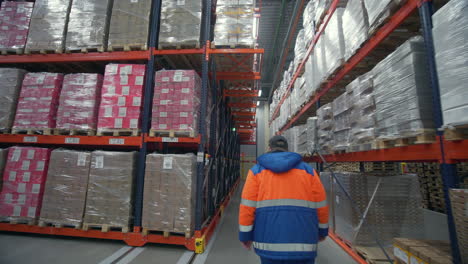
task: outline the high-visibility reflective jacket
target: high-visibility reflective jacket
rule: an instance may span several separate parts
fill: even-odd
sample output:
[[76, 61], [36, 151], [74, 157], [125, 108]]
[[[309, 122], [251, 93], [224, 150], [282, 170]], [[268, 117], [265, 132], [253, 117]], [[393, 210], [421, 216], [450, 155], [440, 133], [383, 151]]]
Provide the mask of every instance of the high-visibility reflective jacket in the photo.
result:
[[239, 217], [239, 241], [252, 241], [256, 252], [259, 256], [272, 259], [293, 259], [297, 260], [316, 257], [316, 253], [319, 237], [325, 237], [328, 233], [328, 210], [325, 191], [318, 175], [309, 165], [303, 162], [299, 154], [291, 152], [275, 152], [262, 155], [257, 159], [258, 163], [249, 171], [242, 194]]

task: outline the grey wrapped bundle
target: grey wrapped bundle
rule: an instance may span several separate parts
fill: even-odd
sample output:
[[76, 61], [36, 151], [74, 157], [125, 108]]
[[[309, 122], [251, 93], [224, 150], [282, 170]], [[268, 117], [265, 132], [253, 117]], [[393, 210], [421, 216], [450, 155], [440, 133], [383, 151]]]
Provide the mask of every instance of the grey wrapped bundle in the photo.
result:
[[307, 5], [304, 10], [303, 17], [304, 38], [304, 41], [307, 48], [308, 46], [312, 40], [315, 34], [314, 22], [315, 12], [315, 1], [310, 1]]
[[305, 34], [304, 29], [301, 29], [298, 33], [295, 44], [294, 51], [294, 72], [295, 72], [297, 68], [305, 57], [306, 49]]
[[306, 126], [307, 146], [307, 153], [311, 153], [315, 151], [317, 146], [317, 117], [309, 117], [307, 120]]
[[254, 22], [255, 17], [254, 14], [255, 1], [245, 0], [232, 1], [230, 0], [221, 0], [217, 2], [216, 13], [217, 17], [214, 32], [214, 43], [217, 45], [242, 45], [253, 46], [256, 41], [256, 36], [254, 36], [254, 26], [256, 26]]
[[344, 63], [345, 45], [342, 24], [343, 24], [342, 20], [344, 9], [342, 8], [337, 8], [330, 20], [321, 38], [323, 42], [321, 48], [324, 50], [322, 51], [324, 58], [324, 67], [325, 69], [324, 74], [325, 78], [329, 77], [332, 74]]
[[352, 107], [351, 99], [352, 97], [352, 93], [346, 92], [336, 98], [332, 103], [333, 112], [334, 128], [333, 130], [334, 144], [333, 148], [335, 151], [340, 150], [346, 150], [349, 145], [349, 133], [351, 128], [350, 123], [350, 115]]
[[163, 0], [162, 3], [160, 32], [159, 39], [159, 43], [163, 45], [166, 44], [197, 44], [200, 40], [200, 35], [202, 11], [202, 1], [194, 0]]
[[331, 152], [334, 146], [334, 137], [333, 131], [334, 127], [333, 112], [332, 104], [328, 103], [320, 107], [317, 111], [317, 119], [318, 129], [317, 133], [318, 141], [318, 145], [319, 149], [323, 151], [325, 154]]
[[6, 131], [11, 129], [15, 116], [17, 103], [20, 92], [23, 79], [26, 71], [20, 69], [10, 68], [0, 68], [0, 78], [2, 81], [0, 84], [0, 131]]
[[373, 31], [381, 25], [392, 13], [400, 4], [403, 0], [364, 0], [366, 11], [367, 9], [369, 23], [371, 32]]
[[347, 6], [343, 14], [342, 24], [343, 26], [343, 33], [345, 37], [345, 54], [344, 58], [347, 62], [349, 58], [355, 54], [355, 53], [368, 38], [368, 30], [369, 28], [368, 21], [365, 16], [365, 10], [363, 0], [348, 0]]

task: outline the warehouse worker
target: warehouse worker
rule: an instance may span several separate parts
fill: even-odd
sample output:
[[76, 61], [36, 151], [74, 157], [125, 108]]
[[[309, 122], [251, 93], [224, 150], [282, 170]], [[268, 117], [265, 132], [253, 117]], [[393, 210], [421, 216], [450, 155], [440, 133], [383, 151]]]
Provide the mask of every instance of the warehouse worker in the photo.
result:
[[288, 151], [288, 142], [283, 136], [275, 136], [269, 140], [270, 152], [258, 157], [258, 163], [249, 171], [242, 194], [239, 216], [239, 238], [244, 247], [248, 249], [253, 245], [256, 253], [260, 256], [262, 264], [277, 263], [294, 263], [313, 264], [317, 255], [317, 246], [319, 241], [323, 241], [328, 233], [328, 210], [325, 191], [318, 175], [309, 165], [303, 162], [299, 154]]

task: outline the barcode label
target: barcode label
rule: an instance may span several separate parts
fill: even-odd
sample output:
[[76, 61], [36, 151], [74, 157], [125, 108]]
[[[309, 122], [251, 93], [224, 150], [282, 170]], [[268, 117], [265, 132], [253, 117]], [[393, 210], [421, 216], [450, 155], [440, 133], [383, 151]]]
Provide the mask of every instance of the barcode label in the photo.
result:
[[109, 139], [109, 144], [112, 145], [121, 145], [125, 144], [125, 139], [117, 138], [113, 138]]
[[203, 162], [204, 160], [204, 153], [202, 152], [198, 152], [197, 155], [197, 162]]
[[79, 144], [80, 142], [80, 138], [65, 138], [65, 143], [68, 144]]
[[39, 140], [36, 139], [38, 138], [34, 136], [28, 136], [23, 138], [23, 142], [34, 143], [35, 143]]
[[162, 142], [171, 142], [169, 143], [174, 142], [179, 142], [178, 138], [164, 137], [162, 138]]

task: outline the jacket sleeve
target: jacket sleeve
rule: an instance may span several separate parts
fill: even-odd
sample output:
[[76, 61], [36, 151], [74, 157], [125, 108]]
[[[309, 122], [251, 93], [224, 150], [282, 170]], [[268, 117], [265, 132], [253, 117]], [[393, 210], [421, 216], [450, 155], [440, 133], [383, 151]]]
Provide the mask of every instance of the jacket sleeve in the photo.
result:
[[314, 173], [313, 179], [314, 177], [314, 189], [316, 192], [317, 198], [316, 198], [319, 203], [319, 207], [317, 208], [317, 212], [319, 221], [318, 225], [319, 229], [319, 236], [321, 237], [325, 237], [329, 234], [328, 233], [329, 209], [327, 203], [326, 193], [319, 176], [317, 172], [314, 169], [313, 173]]
[[243, 242], [253, 240], [253, 230], [254, 226], [255, 214], [258, 192], [258, 180], [251, 170], [249, 170], [245, 185], [242, 193], [239, 214], [239, 240]]

